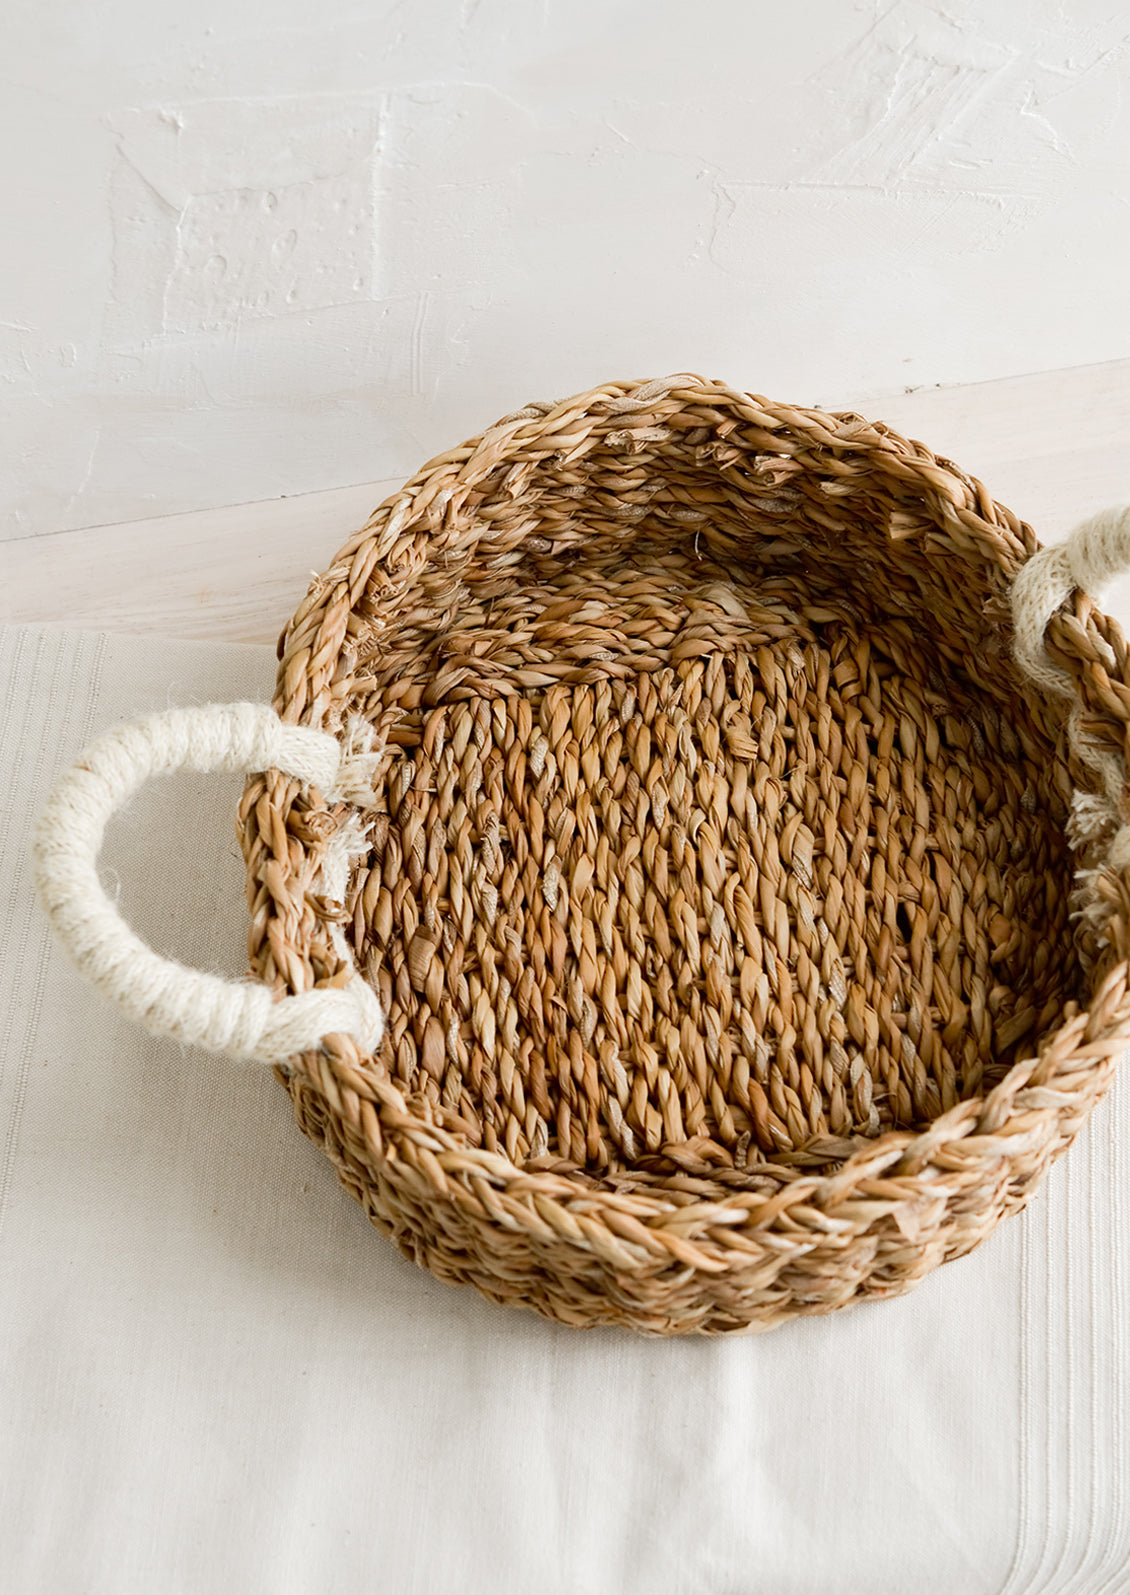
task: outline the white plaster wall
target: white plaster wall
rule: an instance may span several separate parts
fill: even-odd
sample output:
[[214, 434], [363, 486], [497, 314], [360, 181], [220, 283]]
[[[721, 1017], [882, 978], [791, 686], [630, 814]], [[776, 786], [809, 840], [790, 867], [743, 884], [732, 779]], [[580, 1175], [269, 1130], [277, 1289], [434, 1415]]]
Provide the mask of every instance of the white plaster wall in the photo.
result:
[[562, 396], [603, 379], [693, 369], [781, 398], [820, 404], [1130, 355], [1127, 262], [1130, 257], [1130, 12], [1114, 0], [505, 0], [51, 0], [7, 0], [0, 26], [0, 216], [4, 217], [0, 306], [0, 516], [9, 538], [394, 476], [530, 398]]

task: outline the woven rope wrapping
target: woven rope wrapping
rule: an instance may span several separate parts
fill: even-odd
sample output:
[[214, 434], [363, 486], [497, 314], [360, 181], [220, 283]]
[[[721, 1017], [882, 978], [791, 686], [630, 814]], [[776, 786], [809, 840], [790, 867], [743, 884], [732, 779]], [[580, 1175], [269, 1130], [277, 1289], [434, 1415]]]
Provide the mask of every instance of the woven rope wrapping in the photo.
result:
[[[343, 987], [307, 990], [275, 1002], [266, 987], [229, 981], [157, 955], [129, 928], [103, 890], [97, 871], [97, 857], [108, 821], [150, 777], [186, 769], [202, 773], [280, 770], [305, 785], [345, 798], [372, 779], [375, 758], [316, 730], [283, 724], [267, 706], [241, 703], [164, 711], [106, 733], [57, 781], [37, 823], [34, 845], [36, 887], [45, 914], [78, 969], [105, 998], [150, 1032], [245, 1061], [285, 1066], [300, 1052], [319, 1047], [327, 1034], [346, 1030], [371, 1047], [380, 1043], [385, 1022], [373, 992], [352, 970], [344, 947], [343, 969], [353, 975]], [[356, 821], [348, 827], [328, 830], [324, 876], [331, 889], [357, 839]]]
[[[1130, 669], [1119, 629], [1058, 579], [1023, 670], [1015, 661], [1011, 585], [1038, 547], [1032, 532], [952, 464], [864, 419], [785, 407], [688, 375], [645, 384], [611, 384], [556, 405], [531, 405], [429, 464], [374, 515], [312, 588], [284, 636], [276, 706], [282, 717], [331, 731], [358, 715], [388, 748], [363, 809], [370, 849], [350, 871], [343, 908], [294, 915], [290, 879], [323, 864], [324, 834], [306, 799], [253, 780], [241, 808], [256, 972], [295, 989], [340, 967], [343, 936], [389, 1017], [378, 1054], [334, 1038], [287, 1079], [301, 1126], [329, 1155], [378, 1228], [438, 1275], [577, 1325], [616, 1321], [651, 1333], [738, 1332], [908, 1289], [938, 1263], [967, 1251], [1021, 1205], [1101, 1097], [1130, 1035], [1130, 887], [1111, 848], [1122, 801]], [[1048, 692], [1025, 677], [1033, 660], [1056, 684]]]

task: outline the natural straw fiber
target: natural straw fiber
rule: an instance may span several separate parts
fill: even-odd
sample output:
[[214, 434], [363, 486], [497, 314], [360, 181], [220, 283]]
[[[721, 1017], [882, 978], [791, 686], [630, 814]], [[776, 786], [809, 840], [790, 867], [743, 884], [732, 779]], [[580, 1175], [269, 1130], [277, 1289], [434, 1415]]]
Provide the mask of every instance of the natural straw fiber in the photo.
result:
[[950, 462], [864, 418], [777, 405], [690, 375], [646, 384], [612, 383], [556, 405], [532, 405], [427, 465], [373, 516], [314, 584], [283, 637], [276, 707], [282, 719], [338, 734], [359, 716], [385, 751], [362, 815], [368, 847], [344, 872], [332, 841], [350, 811], [276, 772], [250, 780], [239, 814], [249, 885], [252, 969], [281, 994], [346, 982], [353, 958], [380, 997], [388, 1028], [375, 1057], [340, 1035], [281, 1071], [303, 1130], [326, 1151], [377, 1227], [438, 1276], [577, 1326], [614, 1322], [657, 1334], [742, 1331], [908, 1289], [937, 1264], [967, 1252], [1026, 1199], [1103, 1094], [1130, 1036], [1130, 878], [1102, 864], [1112, 821], [1095, 769], [1125, 759], [1130, 673], [1122, 632], [1079, 591], [1047, 626], [1046, 657], [1074, 700], [1027, 680], [1014, 660], [1010, 584], [1039, 546], [1031, 530]]

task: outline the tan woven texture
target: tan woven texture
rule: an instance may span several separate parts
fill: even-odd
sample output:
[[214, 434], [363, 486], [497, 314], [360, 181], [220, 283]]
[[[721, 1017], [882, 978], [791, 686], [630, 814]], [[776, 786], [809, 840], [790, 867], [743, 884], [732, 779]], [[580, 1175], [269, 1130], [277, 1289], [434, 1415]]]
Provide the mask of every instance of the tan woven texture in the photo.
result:
[[[282, 993], [347, 979], [342, 934], [390, 1019], [377, 1057], [339, 1036], [283, 1074], [303, 1130], [324, 1149], [380, 1231], [435, 1274], [571, 1324], [619, 1323], [650, 1333], [739, 1332], [905, 1290], [1016, 1211], [1101, 1098], [1130, 1035], [1128, 879], [1101, 873], [1081, 918], [1074, 874], [1088, 859], [1069, 845], [1071, 795], [1095, 784], [1066, 741], [1068, 709], [1023, 681], [1011, 657], [1010, 581], [1038, 544], [1031, 530], [950, 462], [864, 418], [782, 406], [691, 375], [647, 383], [611, 383], [556, 405], [533, 405], [431, 462], [377, 512], [314, 584], [283, 637], [276, 707], [284, 719], [336, 732], [365, 721], [385, 748], [344, 902], [327, 897], [321, 871], [348, 812], [275, 773], [249, 783], [239, 817], [249, 882], [252, 969]], [[1125, 757], [1130, 674], [1122, 633], [1079, 592], [1048, 626], [1048, 653], [1076, 684], [1076, 725], [1090, 747]]]

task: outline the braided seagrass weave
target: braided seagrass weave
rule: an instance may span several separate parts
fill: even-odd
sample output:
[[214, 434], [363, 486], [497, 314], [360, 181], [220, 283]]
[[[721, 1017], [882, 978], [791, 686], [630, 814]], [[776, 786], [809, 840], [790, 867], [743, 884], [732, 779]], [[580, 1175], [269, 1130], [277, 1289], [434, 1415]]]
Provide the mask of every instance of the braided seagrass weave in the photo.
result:
[[380, 998], [388, 1028], [374, 1056], [343, 1034], [280, 1070], [303, 1130], [326, 1151], [377, 1227], [438, 1276], [579, 1326], [611, 1321], [654, 1333], [742, 1331], [908, 1289], [938, 1263], [969, 1251], [1026, 1198], [1102, 1096], [1130, 1035], [1128, 873], [1098, 866], [1124, 812], [1103, 805], [1099, 768], [1124, 764], [1130, 676], [1122, 633], [1079, 591], [1047, 626], [1045, 668], [1058, 693], [1030, 682], [1014, 662], [1010, 584], [1038, 545], [1031, 531], [951, 463], [859, 416], [794, 409], [683, 375], [650, 384], [609, 384], [557, 405], [531, 406], [428, 464], [353, 537], [310, 591], [284, 635], [275, 707], [283, 720], [354, 737], [370, 727], [383, 756], [360, 814], [277, 772], [250, 779], [239, 816], [249, 883], [252, 969], [280, 993], [344, 984], [354, 961]]

